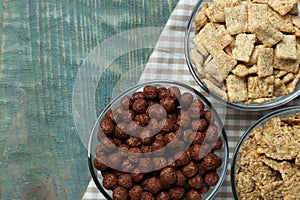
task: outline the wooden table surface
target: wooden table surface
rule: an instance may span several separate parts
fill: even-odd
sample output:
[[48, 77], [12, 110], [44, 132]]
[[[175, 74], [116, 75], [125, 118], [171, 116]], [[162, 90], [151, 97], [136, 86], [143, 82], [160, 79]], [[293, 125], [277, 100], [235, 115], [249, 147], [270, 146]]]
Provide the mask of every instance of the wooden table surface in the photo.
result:
[[[143, 27], [163, 27], [168, 19], [178, 0], [155, 0], [151, 1], [139, 0], [62, 0], [58, 1], [48, 0], [32, 0], [28, 1], [12, 0], [0, 0], [0, 147], [0, 199], [10, 200], [15, 199], [81, 199], [89, 182], [90, 178], [87, 162], [87, 150], [80, 140], [72, 112], [72, 92], [77, 73], [87, 55], [96, 47], [109, 38], [128, 30]], [[113, 86], [129, 68], [123, 66], [138, 66], [146, 63], [153, 49], [139, 49], [122, 56], [111, 65], [111, 70], [103, 76], [103, 80], [99, 80], [99, 84], [97, 90], [101, 92], [95, 98], [97, 113], [108, 103], [111, 97], [109, 88]], [[131, 70], [130, 73], [142, 73]]]

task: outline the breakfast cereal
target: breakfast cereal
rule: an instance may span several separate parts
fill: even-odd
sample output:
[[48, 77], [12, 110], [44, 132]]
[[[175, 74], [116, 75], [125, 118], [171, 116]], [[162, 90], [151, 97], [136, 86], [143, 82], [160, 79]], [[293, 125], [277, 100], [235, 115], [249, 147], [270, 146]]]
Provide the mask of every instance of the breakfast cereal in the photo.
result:
[[266, 122], [261, 126], [254, 128], [239, 150], [240, 158], [237, 163], [237, 170], [235, 171], [236, 185], [238, 194], [241, 200], [246, 199], [300, 199], [300, 164], [298, 159], [300, 158], [300, 112], [298, 114], [292, 117], [275, 117]]
[[[192, 41], [195, 48], [202, 57], [201, 57], [194, 51], [191, 52], [191, 59], [197, 70], [201, 80], [204, 84], [208, 83], [207, 88], [211, 91], [232, 102], [240, 102], [246, 104], [261, 104], [275, 99], [281, 96], [287, 95], [295, 91], [300, 75], [299, 71], [300, 57], [300, 19], [297, 6], [298, 0], [276, 0], [272, 1], [260, 0], [214, 0], [211, 5], [206, 4], [197, 12], [195, 20], [195, 36]], [[240, 86], [246, 86], [246, 90], [240, 90]], [[235, 95], [233, 91], [239, 91]], [[194, 57], [199, 57], [199, 61]], [[202, 66], [198, 63], [203, 63]]]

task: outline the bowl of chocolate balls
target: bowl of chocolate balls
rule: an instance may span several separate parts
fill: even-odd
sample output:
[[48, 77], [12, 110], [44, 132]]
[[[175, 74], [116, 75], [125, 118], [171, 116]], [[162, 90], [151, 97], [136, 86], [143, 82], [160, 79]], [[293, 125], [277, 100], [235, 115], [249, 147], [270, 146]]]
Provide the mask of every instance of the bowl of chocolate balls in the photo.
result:
[[168, 80], [154, 80], [135, 85], [116, 97], [101, 112], [91, 132], [88, 148], [88, 159], [91, 175], [97, 187], [106, 199], [115, 200], [137, 200], [141, 199], [166, 200], [170, 199], [174, 200], [185, 199], [190, 200], [213, 199], [223, 183], [226, 174], [228, 161], [228, 147], [226, 135], [222, 122], [216, 110], [206, 97], [191, 87], [182, 83]]

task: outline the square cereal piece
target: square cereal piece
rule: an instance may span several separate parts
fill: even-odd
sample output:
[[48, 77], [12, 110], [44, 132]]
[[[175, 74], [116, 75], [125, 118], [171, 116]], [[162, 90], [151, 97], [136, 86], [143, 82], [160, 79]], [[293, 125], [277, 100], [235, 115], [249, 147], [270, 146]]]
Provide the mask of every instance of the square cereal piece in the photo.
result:
[[254, 44], [256, 41], [256, 36], [253, 34], [240, 34], [236, 36], [236, 39], [232, 54], [234, 59], [239, 60], [237, 61], [249, 62], [251, 54], [252, 54], [254, 48]]
[[240, 102], [245, 101], [248, 99], [247, 88], [246, 78], [239, 77], [234, 75], [228, 75], [226, 81], [228, 97], [229, 101], [234, 102]]
[[300, 16], [292, 16], [292, 21], [294, 25], [298, 28], [300, 28]]
[[217, 65], [215, 63], [215, 59], [211, 59], [210, 61], [205, 64], [204, 69], [204, 73], [207, 74], [216, 80], [216, 81], [221, 82], [222, 82], [223, 78], [221, 74], [218, 69]]
[[276, 58], [276, 55], [274, 58], [274, 66], [273, 64], [274, 69], [277, 69], [282, 70], [288, 72], [297, 73], [299, 69], [299, 63], [297, 61], [288, 59], [280, 59]]
[[278, 43], [275, 49], [275, 55], [277, 59], [289, 59], [296, 60], [297, 58], [297, 47], [296, 36], [294, 35], [284, 35], [282, 41]]
[[257, 76], [252, 76], [248, 77], [248, 98], [251, 99], [256, 99], [260, 98], [271, 97], [273, 96], [274, 88], [274, 82], [275, 84], [274, 76], [264, 77], [265, 78], [260, 78]]
[[199, 76], [202, 77], [203, 77], [204, 73], [203, 66], [203, 57], [196, 49], [192, 49], [191, 52], [191, 60], [195, 67], [197, 71]]
[[228, 96], [226, 92], [216, 85], [211, 81], [207, 79], [204, 79], [202, 80], [203, 82], [207, 87], [210, 91], [216, 94], [222, 98], [222, 99], [227, 100], [228, 100]]
[[214, 18], [214, 5], [209, 6], [206, 10], [205, 13], [211, 23], [216, 22], [216, 20]]
[[264, 46], [262, 45], [259, 45], [255, 46], [253, 51], [250, 57], [250, 59], [248, 63], [246, 64], [252, 65], [256, 65], [257, 63], [258, 56], [259, 54], [259, 50], [264, 48]]
[[273, 27], [274, 27], [279, 30], [283, 32], [292, 33], [296, 32], [295, 31], [292, 20], [292, 15], [286, 14], [288, 15], [282, 16], [277, 13], [278, 12], [271, 10], [273, 9], [267, 9], [269, 10], [268, 14], [268, 18]]
[[227, 77], [230, 71], [237, 65], [237, 61], [232, 57], [228, 55], [223, 51], [220, 51], [216, 56], [214, 59], [214, 61], [217, 67], [218, 71], [216, 73], [220, 75], [221, 79], [217, 81], [222, 82], [227, 78]]
[[254, 65], [250, 67], [246, 67], [248, 66], [242, 64], [238, 64], [232, 71], [233, 74], [240, 77], [245, 77], [251, 74], [257, 73], [258, 72], [257, 65]]
[[225, 22], [225, 15], [224, 11], [226, 7], [229, 7], [238, 5], [241, 1], [242, 0], [213, 0], [214, 10], [213, 14], [216, 21], [217, 22]]
[[222, 49], [223, 49], [230, 44], [233, 40], [233, 38], [226, 29], [224, 25], [220, 25], [216, 27], [216, 34], [215, 36], [217, 40], [220, 44]]
[[231, 43], [231, 42], [233, 39], [229, 34], [224, 27], [225, 26], [218, 26], [218, 29], [216, 29], [212, 23], [207, 23], [204, 27], [196, 36], [196, 40], [200, 42], [213, 57], [214, 57], [217, 52], [224, 49], [224, 47]]
[[282, 33], [275, 28], [268, 22], [263, 22], [263, 21], [261, 22], [256, 22], [256, 25], [253, 27], [253, 31], [256, 35], [259, 40], [267, 47], [272, 47], [283, 39], [283, 33]]
[[263, 48], [261, 49], [260, 49], [257, 62], [258, 72], [258, 76], [259, 78], [269, 76], [273, 74], [273, 66], [274, 52], [273, 48]]
[[196, 38], [195, 40], [199, 41], [206, 49], [210, 54], [214, 54], [212, 53], [217, 50], [221, 50], [222, 48], [222, 47], [219, 42], [217, 42], [215, 37], [216, 33], [216, 29], [215, 28], [211, 23], [207, 23], [196, 36], [195, 38]]
[[209, 7], [208, 3], [204, 3], [202, 7], [198, 12], [195, 17], [194, 22], [196, 26], [195, 33], [197, 33], [204, 27], [207, 22], [208, 24], [208, 18], [205, 13], [206, 13], [206, 9]]
[[247, 1], [248, 20], [248, 28], [247, 26], [248, 31], [246, 32], [253, 32], [253, 30], [256, 25], [256, 24], [262, 22], [267, 21], [268, 17], [267, 15], [269, 8], [267, 4], [262, 4], [252, 3], [251, 1]]
[[231, 35], [235, 35], [246, 32], [247, 30], [247, 20], [248, 22], [247, 8], [246, 4], [242, 3], [240, 5], [233, 7], [229, 7], [225, 8], [225, 18], [226, 26], [228, 31]]
[[201, 53], [203, 57], [207, 57], [209, 54], [209, 53], [202, 44], [200, 40], [199, 42], [197, 39], [197, 37], [194, 37], [192, 40], [193, 46], [194, 44], [195, 49], [200, 52], [200, 55]]
[[269, 0], [268, 3], [268, 4], [272, 9], [276, 11], [281, 15], [283, 16], [290, 12], [295, 6], [296, 4], [297, 6], [298, 0]]

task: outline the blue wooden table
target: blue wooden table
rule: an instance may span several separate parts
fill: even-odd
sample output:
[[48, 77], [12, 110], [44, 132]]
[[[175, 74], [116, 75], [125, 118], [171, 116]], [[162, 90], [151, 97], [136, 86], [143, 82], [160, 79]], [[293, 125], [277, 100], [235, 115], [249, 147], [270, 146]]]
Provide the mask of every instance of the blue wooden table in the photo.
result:
[[[58, 1], [34, 0], [27, 1], [13, 0], [0, 0], [0, 144], [0, 199], [81, 199], [90, 179], [87, 161], [87, 151], [78, 134], [72, 110], [72, 95], [75, 79], [85, 58], [94, 49], [106, 40], [127, 30], [144, 27], [163, 27], [168, 19], [178, 0], [155, 0], [151, 1], [137, 0], [128, 1], [122, 0], [62, 0]], [[99, 82], [95, 99], [97, 114], [108, 103], [111, 97], [110, 90], [118, 81], [123, 73], [142, 73], [131, 69], [133, 67], [143, 65], [150, 56], [152, 49], [139, 49], [128, 53], [115, 60]]]

